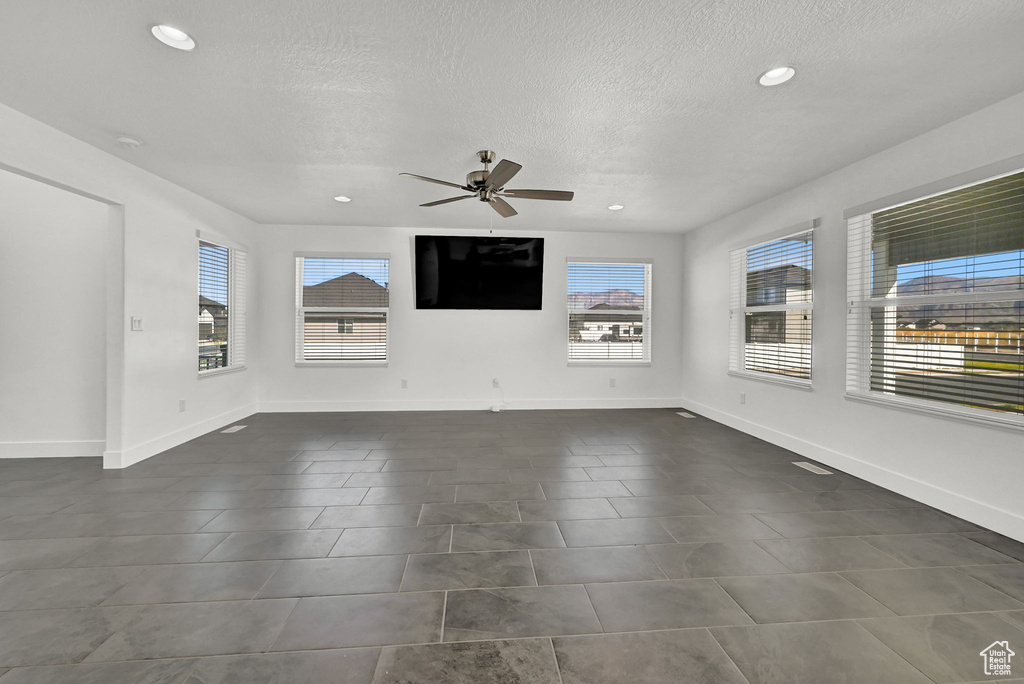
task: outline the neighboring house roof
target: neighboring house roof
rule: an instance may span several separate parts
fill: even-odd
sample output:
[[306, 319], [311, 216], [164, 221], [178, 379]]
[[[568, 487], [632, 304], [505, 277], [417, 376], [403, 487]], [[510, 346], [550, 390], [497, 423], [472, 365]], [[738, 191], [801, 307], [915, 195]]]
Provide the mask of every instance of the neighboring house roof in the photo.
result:
[[388, 289], [369, 278], [354, 272], [315, 285], [303, 287], [303, 307], [336, 307], [340, 306], [363, 307], [388, 307]]
[[227, 308], [225, 305], [201, 295], [199, 297], [199, 308], [208, 310], [213, 316], [224, 316]]

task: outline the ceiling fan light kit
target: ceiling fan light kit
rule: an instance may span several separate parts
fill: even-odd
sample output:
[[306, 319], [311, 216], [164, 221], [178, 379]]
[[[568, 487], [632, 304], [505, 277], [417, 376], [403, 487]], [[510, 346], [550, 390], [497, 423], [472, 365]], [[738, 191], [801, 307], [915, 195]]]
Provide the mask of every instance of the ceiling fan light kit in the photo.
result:
[[487, 203], [505, 219], [519, 213], [502, 198], [565, 201], [572, 201], [574, 193], [570, 191], [534, 190], [526, 189], [507, 189], [503, 187], [522, 169], [521, 165], [506, 159], [500, 160], [493, 170], [489, 169], [496, 156], [492, 150], [480, 150], [477, 155], [484, 168], [467, 174], [465, 186], [458, 184], [409, 173], [400, 174], [421, 180], [457, 188], [472, 194], [429, 202], [419, 206], [430, 207], [466, 199], [476, 198]]

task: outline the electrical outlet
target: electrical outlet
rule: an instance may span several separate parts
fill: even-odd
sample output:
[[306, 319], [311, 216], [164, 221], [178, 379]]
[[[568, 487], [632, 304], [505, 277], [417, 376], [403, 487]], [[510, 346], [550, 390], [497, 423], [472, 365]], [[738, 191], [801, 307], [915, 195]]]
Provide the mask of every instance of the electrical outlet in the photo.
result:
[[500, 388], [499, 378], [494, 378], [492, 381], [492, 387], [495, 388]]
[[401, 379], [401, 388], [406, 389], [408, 386], [407, 379], [403, 379], [405, 378]]
[[746, 394], [744, 393], [740, 393], [739, 396], [739, 403], [743, 406], [746, 402]]
[[613, 387], [612, 388], [616, 387], [616, 379], [614, 378], [610, 378], [609, 381], [609, 387]]
[[143, 318], [140, 316], [131, 316], [131, 331], [143, 331]]
[[186, 410], [186, 400], [184, 399], [180, 399], [179, 402], [179, 412], [185, 412]]

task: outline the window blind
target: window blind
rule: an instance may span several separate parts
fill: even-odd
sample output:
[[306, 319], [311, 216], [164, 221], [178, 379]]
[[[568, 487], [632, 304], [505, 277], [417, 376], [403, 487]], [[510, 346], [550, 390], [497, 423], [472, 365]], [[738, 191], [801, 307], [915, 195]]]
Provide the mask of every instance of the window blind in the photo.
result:
[[568, 290], [568, 360], [573, 361], [650, 361], [650, 299], [651, 263], [613, 263], [569, 262], [567, 266]]
[[1024, 172], [1018, 172], [848, 219], [848, 329], [847, 394], [1024, 426], [1024, 218]]
[[389, 301], [389, 259], [385, 258], [296, 256], [296, 301], [297, 309], [296, 340], [297, 362], [385, 361], [387, 357], [387, 325]]
[[764, 374], [781, 379], [801, 382], [810, 380], [812, 359], [812, 315], [813, 231], [804, 231], [789, 236], [735, 250], [730, 255], [730, 372]]

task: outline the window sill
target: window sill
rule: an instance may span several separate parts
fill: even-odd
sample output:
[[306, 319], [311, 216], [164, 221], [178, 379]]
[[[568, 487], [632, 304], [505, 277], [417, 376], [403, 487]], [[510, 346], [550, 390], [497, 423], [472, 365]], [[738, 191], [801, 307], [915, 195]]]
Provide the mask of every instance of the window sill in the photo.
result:
[[364, 360], [365, 361], [351, 360], [353, 361], [295, 361], [295, 367], [388, 367], [389, 361]]
[[737, 371], [729, 370], [728, 375], [739, 378], [780, 385], [811, 392], [813, 389], [811, 380], [807, 380], [791, 378], [747, 371]]
[[247, 367], [244, 365], [240, 365], [236, 366], [232, 366], [202, 371], [198, 371], [198, 378], [201, 379], [209, 377], [231, 373], [239, 371], [244, 371]]
[[947, 407], [937, 402], [916, 401], [877, 393], [857, 393], [847, 392], [845, 396], [847, 400], [877, 405], [884, 407], [914, 412], [941, 418], [991, 427], [996, 427], [1017, 432], [1024, 430], [1024, 417], [994, 412]]
[[598, 360], [572, 360], [567, 362], [567, 366], [572, 367], [578, 366], [581, 367], [601, 367], [620, 366], [624, 367], [647, 366], [651, 365], [651, 360], [617, 360], [613, 359], [607, 360]]

